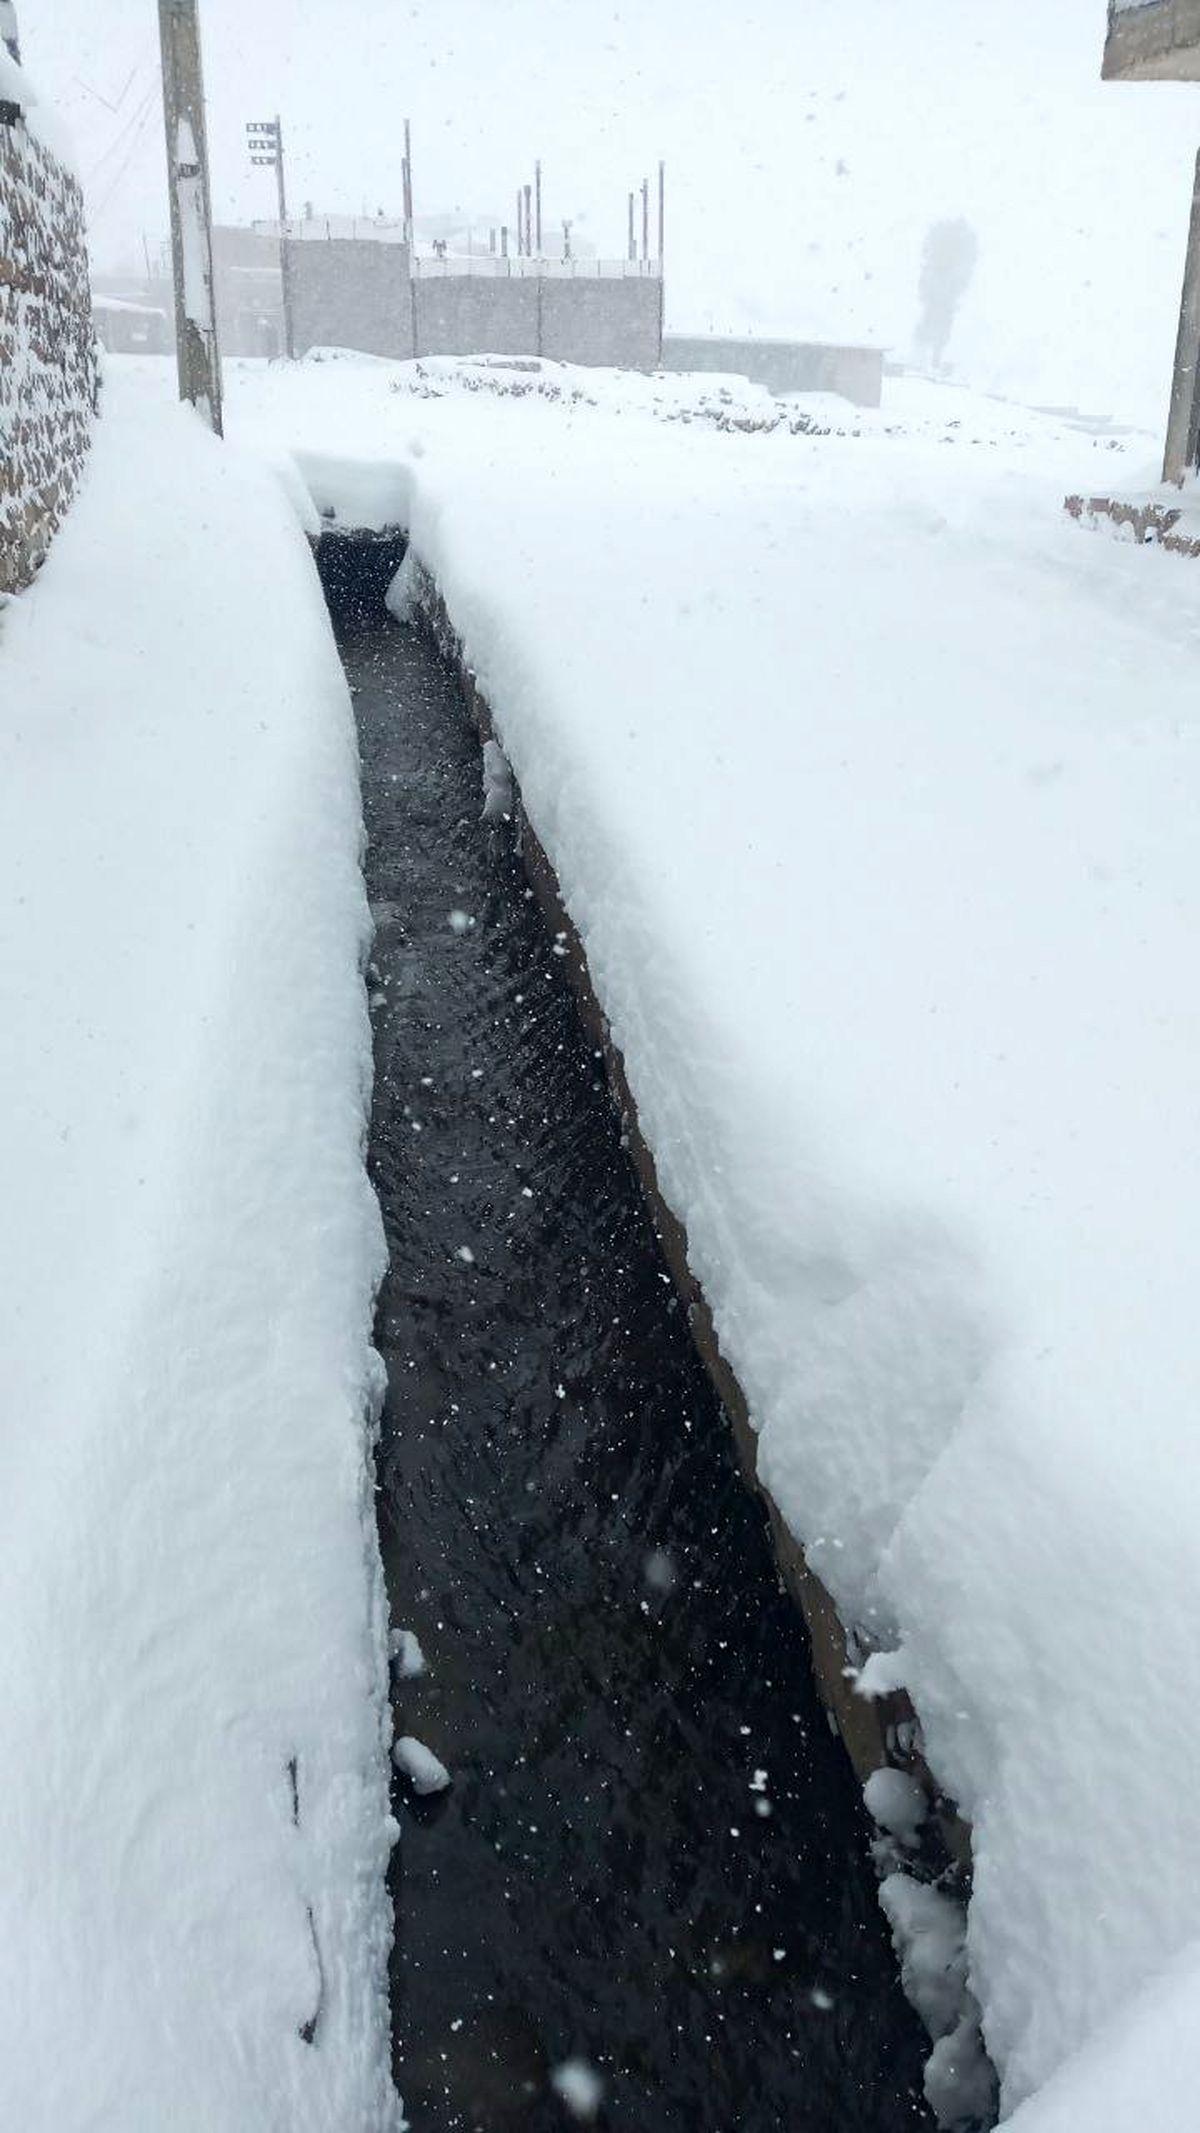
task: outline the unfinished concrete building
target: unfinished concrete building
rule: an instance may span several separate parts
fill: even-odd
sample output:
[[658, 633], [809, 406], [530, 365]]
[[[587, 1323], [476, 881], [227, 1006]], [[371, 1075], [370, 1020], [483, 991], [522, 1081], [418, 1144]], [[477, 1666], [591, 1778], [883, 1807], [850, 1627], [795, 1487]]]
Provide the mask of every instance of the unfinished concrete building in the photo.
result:
[[1115, 80], [1200, 80], [1200, 0], [1114, 0], [1110, 8], [1108, 37], [1103, 68], [1104, 78]]
[[[1102, 71], [1106, 80], [1141, 81], [1200, 81], [1200, 0], [1110, 0], [1107, 40]], [[1200, 460], [1200, 155], [1197, 159], [1163, 472], [1163, 481], [1179, 485]]]

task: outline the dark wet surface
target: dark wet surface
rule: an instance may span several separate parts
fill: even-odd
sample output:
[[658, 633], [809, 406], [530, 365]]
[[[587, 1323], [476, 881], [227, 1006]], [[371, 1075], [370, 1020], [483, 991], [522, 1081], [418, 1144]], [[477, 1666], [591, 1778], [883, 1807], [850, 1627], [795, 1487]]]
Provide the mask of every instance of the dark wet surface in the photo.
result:
[[392, 1257], [377, 1330], [391, 1385], [380, 1454], [381, 1529], [395, 1624], [418, 1632], [430, 1670], [397, 1686], [397, 1727], [430, 1745], [454, 1773], [450, 1792], [419, 1802], [398, 1778], [397, 1939], [393, 1976], [398, 2082], [416, 2131], [561, 2128], [575, 2122], [547, 2078], [564, 2060], [585, 2059], [605, 2083], [597, 2125], [646, 2133], [810, 2133], [920, 2126], [921, 2032], [898, 1991], [856, 1786], [815, 1696], [800, 1619], [779, 1592], [760, 1509], [739, 1480], [729, 1430], [696, 1359], [620, 1143], [618, 1120], [506, 833], [481, 824], [480, 754], [456, 689], [422, 639], [392, 626], [343, 637], [362, 738], [376, 939], [376, 1096], [371, 1155]]

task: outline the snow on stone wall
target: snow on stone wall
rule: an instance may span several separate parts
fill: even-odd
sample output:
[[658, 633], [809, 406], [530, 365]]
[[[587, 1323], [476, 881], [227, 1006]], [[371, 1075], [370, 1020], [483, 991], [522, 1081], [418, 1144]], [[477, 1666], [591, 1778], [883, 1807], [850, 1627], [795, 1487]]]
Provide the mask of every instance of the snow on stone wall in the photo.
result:
[[0, 125], [0, 593], [20, 590], [30, 582], [75, 492], [88, 448], [97, 382], [81, 187], [22, 122]]

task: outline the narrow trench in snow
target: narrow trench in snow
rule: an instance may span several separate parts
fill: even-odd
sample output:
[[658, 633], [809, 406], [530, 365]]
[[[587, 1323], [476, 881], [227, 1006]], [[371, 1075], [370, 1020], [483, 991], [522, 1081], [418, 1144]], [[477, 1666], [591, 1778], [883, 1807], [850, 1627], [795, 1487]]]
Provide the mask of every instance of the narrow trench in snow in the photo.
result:
[[385, 621], [373, 590], [356, 603], [353, 558], [334, 611], [359, 723], [376, 939], [372, 991], [377, 1072], [370, 1156], [390, 1249], [376, 1332], [390, 1384], [379, 1456], [381, 1537], [395, 1627], [416, 1632], [428, 1668], [395, 1683], [396, 1729], [431, 1748], [452, 1774], [450, 1789], [421, 1799], [397, 1773], [396, 1939], [392, 1976], [397, 2080], [416, 2133], [553, 2129], [585, 2121], [634, 2133], [888, 2133], [929, 2123], [920, 2097], [925, 2038], [901, 1994], [869, 1856], [871, 1835], [852, 1775], [816, 1697], [801, 1619], [780, 1591], [761, 1510], [740, 1481], [728, 1427], [691, 1345], [621, 1142], [619, 1122], [506, 828], [483, 823], [480, 751], [457, 686], [424, 636]]

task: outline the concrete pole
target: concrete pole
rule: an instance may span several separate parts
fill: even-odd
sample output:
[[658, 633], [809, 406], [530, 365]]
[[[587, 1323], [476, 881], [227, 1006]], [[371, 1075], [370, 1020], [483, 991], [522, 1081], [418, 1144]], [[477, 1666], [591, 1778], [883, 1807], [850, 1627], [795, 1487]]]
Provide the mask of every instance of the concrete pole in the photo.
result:
[[1196, 467], [1200, 441], [1200, 396], [1198, 374], [1200, 358], [1200, 154], [1196, 162], [1191, 214], [1163, 472], [1164, 482], [1181, 485], [1187, 473]]
[[525, 244], [526, 256], [533, 257], [533, 224], [532, 201], [532, 187], [527, 183], [524, 188], [525, 234]]
[[543, 256], [542, 182], [542, 166], [539, 158], [535, 163], [535, 233], [536, 255], [539, 259]]
[[665, 163], [660, 159], [658, 166], [658, 255], [661, 271], [664, 254], [665, 220]]
[[636, 261], [635, 208], [636, 195], [632, 190], [628, 196], [628, 234], [627, 243], [628, 257], [630, 261]]
[[175, 295], [177, 354], [180, 397], [196, 405], [217, 435], [223, 434], [221, 376], [214, 301], [210, 189], [197, 0], [158, 0]]
[[284, 153], [284, 141], [281, 118], [277, 115], [275, 120], [276, 136], [276, 161], [280, 254], [285, 356], [288, 361], [295, 360], [295, 342], [293, 289], [289, 245]]
[[649, 260], [649, 243], [650, 221], [649, 196], [649, 179], [644, 179], [642, 185], [642, 261], [645, 266]]

